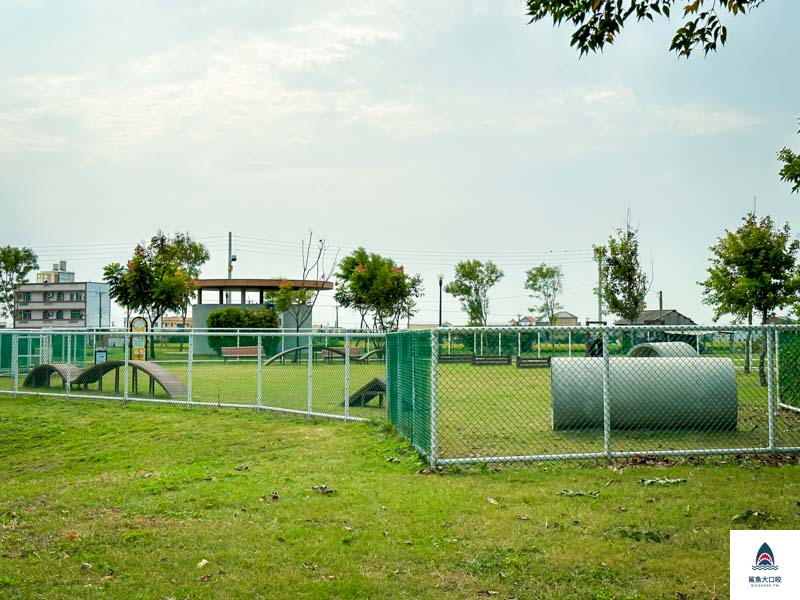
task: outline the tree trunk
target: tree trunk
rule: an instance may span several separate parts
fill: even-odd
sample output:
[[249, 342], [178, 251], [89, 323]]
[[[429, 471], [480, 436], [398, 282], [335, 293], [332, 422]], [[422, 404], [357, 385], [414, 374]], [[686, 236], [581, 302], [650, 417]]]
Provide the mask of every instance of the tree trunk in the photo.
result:
[[[751, 366], [751, 338], [752, 334], [750, 330], [748, 329], [745, 342], [745, 356], [744, 373], [749, 375]], [[752, 308], [748, 313], [748, 325], [752, 325]]]
[[[768, 333], [765, 328], [763, 331], [763, 340], [762, 349], [759, 358], [759, 382], [762, 387], [767, 387], [767, 379], [765, 367], [765, 358], [767, 353]], [[762, 315], [762, 325], [766, 325], [767, 317], [766, 310]]]

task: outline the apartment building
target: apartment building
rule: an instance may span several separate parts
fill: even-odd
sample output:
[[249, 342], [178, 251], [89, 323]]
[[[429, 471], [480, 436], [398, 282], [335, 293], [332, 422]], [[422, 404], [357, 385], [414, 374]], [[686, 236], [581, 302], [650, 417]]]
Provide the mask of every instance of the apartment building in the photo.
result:
[[74, 273], [66, 271], [66, 262], [62, 261], [51, 270], [40, 273], [36, 283], [21, 284], [15, 293], [15, 315], [16, 327], [22, 329], [61, 328], [110, 327], [110, 301], [108, 284], [104, 283], [74, 281]]

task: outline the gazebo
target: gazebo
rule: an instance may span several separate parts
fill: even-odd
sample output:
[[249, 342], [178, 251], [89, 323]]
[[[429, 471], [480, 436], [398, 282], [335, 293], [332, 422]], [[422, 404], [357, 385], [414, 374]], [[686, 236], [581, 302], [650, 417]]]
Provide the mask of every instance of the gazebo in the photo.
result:
[[[287, 280], [295, 289], [306, 288], [316, 290], [333, 290], [333, 283], [327, 281], [288, 279], [199, 279], [192, 282], [197, 292], [197, 303], [192, 306], [193, 329], [202, 329], [206, 327], [207, 318], [211, 312], [228, 307], [235, 307], [254, 310], [265, 305], [265, 296], [277, 291]], [[295, 329], [296, 325], [294, 311], [280, 314], [281, 324], [284, 329]], [[195, 353], [210, 353], [206, 338], [201, 336], [195, 339]], [[301, 331], [309, 331], [312, 327], [312, 315], [299, 314], [299, 319], [302, 323]], [[311, 307], [306, 307], [307, 312], [311, 313]], [[233, 299], [238, 296], [239, 303]]]

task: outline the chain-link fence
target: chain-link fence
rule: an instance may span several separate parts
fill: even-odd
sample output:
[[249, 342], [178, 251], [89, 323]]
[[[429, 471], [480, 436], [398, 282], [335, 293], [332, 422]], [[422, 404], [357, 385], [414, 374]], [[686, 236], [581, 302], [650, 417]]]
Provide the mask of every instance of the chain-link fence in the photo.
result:
[[800, 326], [702, 327], [633, 326], [629, 327], [543, 327], [440, 329], [431, 333], [405, 332], [388, 335], [389, 418], [433, 464], [534, 461], [564, 458], [616, 458], [644, 454], [661, 456], [800, 451]]
[[194, 332], [168, 331], [144, 332], [94, 331], [10, 330], [0, 333], [0, 394], [33, 394], [183, 405], [258, 409], [350, 420], [386, 418], [386, 339], [382, 334], [225, 330]]

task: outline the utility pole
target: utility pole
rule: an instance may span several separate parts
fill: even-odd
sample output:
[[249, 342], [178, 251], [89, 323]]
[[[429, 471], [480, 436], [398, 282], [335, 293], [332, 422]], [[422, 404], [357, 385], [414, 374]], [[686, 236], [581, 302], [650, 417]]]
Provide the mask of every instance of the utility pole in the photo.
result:
[[659, 318], [660, 324], [663, 324], [663, 291], [659, 291], [658, 293], [659, 297]]
[[[229, 231], [228, 236], [228, 253], [227, 276], [228, 280], [232, 279], [233, 264], [237, 259], [236, 255], [232, 254], [232, 232]], [[230, 288], [226, 292], [226, 303], [229, 304], [231, 303], [231, 293]]]
[[597, 321], [602, 323], [602, 263], [603, 253], [599, 252], [596, 252], [598, 263], [598, 284], [597, 289], [598, 311]]

